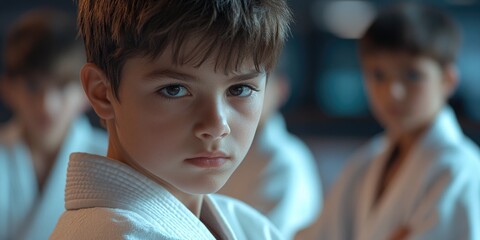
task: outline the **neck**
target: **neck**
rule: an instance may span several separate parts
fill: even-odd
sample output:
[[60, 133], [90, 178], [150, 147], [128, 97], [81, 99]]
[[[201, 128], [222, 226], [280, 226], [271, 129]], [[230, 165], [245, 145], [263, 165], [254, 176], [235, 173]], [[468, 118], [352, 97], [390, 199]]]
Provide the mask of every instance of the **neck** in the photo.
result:
[[[200, 217], [202, 202], [203, 204], [203, 194], [191, 194], [183, 192], [179, 190], [170, 184], [149, 171], [143, 167], [130, 157], [119, 145], [119, 143], [110, 137], [107, 155], [108, 158], [121, 162], [129, 166], [136, 171], [147, 177], [155, 182], [164, 188], [168, 191], [187, 207], [195, 216]], [[111, 135], [113, 131], [109, 131]]]
[[200, 218], [203, 202], [204, 195], [193, 195], [184, 193], [180, 193], [176, 192], [178, 193], [173, 195], [182, 202], [196, 217]]
[[32, 163], [34, 167], [38, 183], [39, 190], [42, 191], [45, 182], [48, 177], [57, 157], [64, 139], [64, 137], [59, 138], [59, 140], [55, 141], [51, 138], [42, 139], [36, 136], [27, 134], [24, 131], [23, 138], [30, 152], [31, 158]]
[[[204, 198], [204, 194], [191, 194], [183, 192], [172, 186], [172, 185], [157, 177], [152, 175], [153, 174], [148, 173], [147, 176], [148, 177], [163, 187], [173, 195], [181, 202], [198, 218], [200, 218], [203, 202]], [[144, 172], [141, 173], [145, 174]]]
[[406, 131], [398, 133], [399, 134], [394, 133], [390, 133], [389, 136], [391, 142], [397, 144], [399, 148], [400, 154], [402, 156], [403, 156], [412, 149], [414, 145], [418, 143], [418, 141], [423, 135], [427, 130], [430, 125], [430, 122], [429, 122], [409, 131]]
[[28, 147], [32, 153], [38, 154], [41, 155], [49, 155], [56, 151], [59, 147], [60, 143], [56, 141], [49, 141], [45, 139], [44, 141], [37, 137], [26, 134], [25, 133], [24, 138], [25, 142]]
[[53, 133], [52, 135], [40, 136], [27, 132], [24, 127], [22, 135], [25, 142], [32, 155], [37, 156], [43, 159], [47, 159], [53, 157], [54, 159], [63, 143], [65, 136], [65, 134], [60, 135], [56, 136]]
[[34, 153], [44, 156], [55, 154], [59, 150], [62, 145], [64, 141], [70, 125], [60, 126], [56, 126], [51, 129], [45, 131], [41, 133], [28, 129], [24, 124], [20, 123], [21, 135], [24, 141], [30, 150]]

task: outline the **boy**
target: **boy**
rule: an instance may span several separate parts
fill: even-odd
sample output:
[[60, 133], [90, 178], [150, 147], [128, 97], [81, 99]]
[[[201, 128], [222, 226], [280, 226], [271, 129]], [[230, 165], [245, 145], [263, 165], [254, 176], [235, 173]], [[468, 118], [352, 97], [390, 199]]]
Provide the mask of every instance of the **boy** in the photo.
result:
[[366, 87], [374, 115], [385, 128], [385, 133], [375, 138], [356, 153], [327, 198], [324, 211], [312, 231], [317, 231], [309, 239], [440, 239], [480, 239], [480, 158], [478, 147], [463, 134], [453, 112], [447, 105], [447, 99], [454, 92], [458, 79], [454, 65], [459, 43], [459, 34], [456, 26], [448, 16], [436, 9], [412, 4], [407, 4], [394, 7], [381, 13], [369, 28], [360, 41], [360, 55], [365, 76]]
[[130, 0], [116, 1], [79, 0], [78, 24], [85, 42], [88, 62], [81, 71], [82, 85], [95, 111], [105, 122], [109, 135], [108, 157], [83, 153], [72, 154], [69, 165], [66, 192], [66, 211], [59, 221], [51, 239], [278, 239], [278, 233], [265, 218], [246, 205], [228, 198], [208, 194], [220, 189], [247, 153], [260, 117], [267, 75], [272, 68], [285, 40], [291, 15], [284, 0], [247, 1], [243, 0], [193, 1], [164, 0], [158, 1]]
[[241, 165], [236, 170], [219, 193], [227, 195], [243, 201], [265, 214], [280, 231], [284, 239], [292, 239], [297, 232], [313, 223], [320, 212], [322, 200], [321, 183], [315, 159], [308, 147], [300, 139], [288, 132], [285, 122], [279, 111], [279, 109], [288, 98], [289, 94], [289, 81], [286, 71], [286, 55], [283, 55], [276, 70], [268, 80], [262, 114], [253, 143]]
[[68, 157], [72, 151], [87, 151], [101, 154], [107, 151], [107, 138], [105, 132], [93, 128], [86, 117], [81, 115], [87, 108], [88, 104], [79, 82], [79, 71], [85, 58], [82, 42], [76, 39], [76, 20], [57, 10], [42, 9], [28, 12], [19, 19], [8, 33], [4, 50], [5, 74], [0, 81], [1, 97], [14, 113], [13, 118], [0, 129], [0, 239], [47, 239], [52, 232], [58, 219], [65, 209], [63, 204]]

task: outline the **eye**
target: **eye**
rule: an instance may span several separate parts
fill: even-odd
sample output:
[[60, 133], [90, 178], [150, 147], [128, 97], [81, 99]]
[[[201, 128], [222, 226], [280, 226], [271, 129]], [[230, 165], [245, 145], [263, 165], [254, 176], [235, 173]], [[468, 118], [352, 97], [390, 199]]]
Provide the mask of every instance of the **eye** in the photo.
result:
[[40, 85], [39, 81], [32, 80], [28, 80], [24, 82], [27, 90], [30, 94], [34, 94], [39, 92], [41, 89], [41, 83]]
[[259, 91], [248, 85], [237, 85], [230, 87], [228, 90], [228, 95], [230, 96], [243, 97], [247, 97], [252, 95], [254, 91]]
[[404, 79], [407, 81], [412, 82], [416, 82], [420, 80], [421, 80], [421, 74], [418, 70], [412, 69], [408, 69], [404, 74]]
[[183, 97], [189, 95], [189, 93], [187, 89], [183, 86], [179, 85], [172, 85], [165, 87], [161, 88], [158, 92], [162, 95], [169, 98], [178, 98]]
[[372, 71], [371, 76], [374, 81], [381, 82], [385, 80], [385, 76], [384, 72], [378, 69], [376, 69]]

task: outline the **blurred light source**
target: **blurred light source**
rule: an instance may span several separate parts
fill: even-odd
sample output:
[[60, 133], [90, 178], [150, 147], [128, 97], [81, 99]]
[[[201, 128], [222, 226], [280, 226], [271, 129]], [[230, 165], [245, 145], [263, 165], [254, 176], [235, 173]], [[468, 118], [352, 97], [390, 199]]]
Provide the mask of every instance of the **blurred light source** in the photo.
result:
[[376, 12], [375, 7], [372, 3], [365, 1], [327, 1], [317, 0], [313, 6], [313, 12], [312, 12], [314, 21], [319, 27], [323, 27], [337, 36], [341, 38], [353, 39], [360, 38], [375, 16]]

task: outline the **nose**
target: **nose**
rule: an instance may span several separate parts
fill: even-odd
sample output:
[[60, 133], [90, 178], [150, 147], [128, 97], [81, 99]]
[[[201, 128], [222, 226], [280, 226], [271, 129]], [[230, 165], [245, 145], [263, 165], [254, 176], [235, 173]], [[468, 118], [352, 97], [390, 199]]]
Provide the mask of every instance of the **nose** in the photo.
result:
[[402, 101], [404, 98], [406, 94], [406, 92], [405, 85], [400, 81], [392, 81], [389, 87], [390, 87], [389, 92], [391, 97], [396, 101]]
[[228, 109], [226, 109], [225, 103], [223, 103], [221, 99], [214, 99], [201, 103], [198, 109], [197, 116], [199, 116], [197, 123], [194, 128], [194, 130], [196, 137], [204, 141], [212, 141], [221, 139], [230, 134], [231, 130], [228, 121]]

